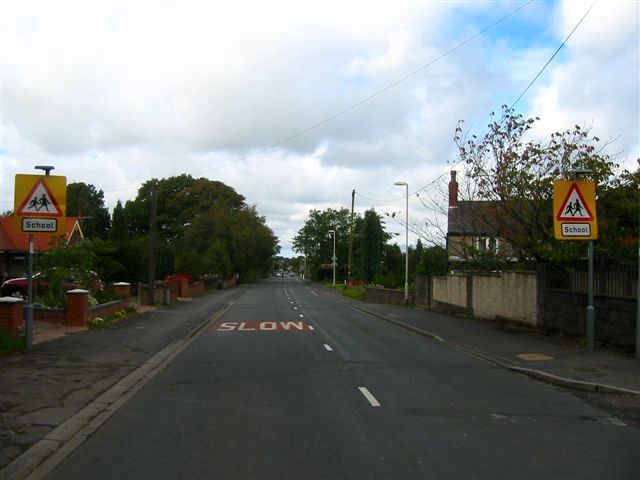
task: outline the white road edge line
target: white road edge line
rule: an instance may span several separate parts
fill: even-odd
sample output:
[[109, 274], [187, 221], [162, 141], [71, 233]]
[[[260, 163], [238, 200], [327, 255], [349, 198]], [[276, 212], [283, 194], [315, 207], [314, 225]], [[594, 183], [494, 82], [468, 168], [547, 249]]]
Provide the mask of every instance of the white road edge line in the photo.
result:
[[370, 392], [366, 387], [358, 387], [358, 388], [365, 398], [368, 400], [372, 407], [380, 407], [381, 405], [378, 401]]
[[334, 350], [333, 349], [330, 345], [326, 344], [324, 344], [324, 348], [328, 351], [330, 352]]

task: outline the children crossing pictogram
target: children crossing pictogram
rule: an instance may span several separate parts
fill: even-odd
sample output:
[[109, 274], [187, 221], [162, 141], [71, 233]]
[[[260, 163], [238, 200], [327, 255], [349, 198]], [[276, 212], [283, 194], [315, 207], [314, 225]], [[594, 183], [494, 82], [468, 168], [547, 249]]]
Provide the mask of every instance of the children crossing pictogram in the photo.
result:
[[43, 180], [39, 180], [34, 186], [30, 193], [26, 196], [24, 201], [17, 211], [18, 215], [24, 216], [26, 215], [34, 217], [58, 217], [63, 216], [63, 212], [51, 191]]
[[595, 219], [577, 184], [573, 182], [565, 198], [557, 212], [556, 219], [562, 221], [580, 220], [585, 221], [591, 221]]

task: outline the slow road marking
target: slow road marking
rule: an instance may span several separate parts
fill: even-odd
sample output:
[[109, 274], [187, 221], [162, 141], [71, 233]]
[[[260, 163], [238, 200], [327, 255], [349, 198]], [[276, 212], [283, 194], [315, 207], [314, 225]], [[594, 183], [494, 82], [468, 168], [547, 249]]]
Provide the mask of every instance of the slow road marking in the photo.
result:
[[268, 321], [266, 322], [251, 321], [247, 322], [225, 322], [218, 325], [213, 328], [214, 331], [221, 332], [242, 331], [246, 332], [251, 331], [275, 331], [306, 332], [315, 330], [312, 326], [302, 321]]

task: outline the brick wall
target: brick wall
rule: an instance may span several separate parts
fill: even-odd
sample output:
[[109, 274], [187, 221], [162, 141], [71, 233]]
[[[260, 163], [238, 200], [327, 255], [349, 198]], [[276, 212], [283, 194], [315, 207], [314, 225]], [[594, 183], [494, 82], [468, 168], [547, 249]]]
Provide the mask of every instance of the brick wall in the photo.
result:
[[54, 308], [34, 307], [34, 320], [65, 325], [67, 316], [66, 309], [62, 308]]
[[15, 298], [9, 297], [0, 299], [0, 326], [5, 329], [13, 335], [18, 336], [24, 326], [24, 312], [23, 314], [24, 303], [22, 300]]
[[205, 286], [203, 282], [194, 282], [190, 284], [189, 284], [187, 288], [188, 290], [188, 296], [190, 297], [203, 295], [205, 291]]
[[91, 321], [99, 317], [102, 318], [108, 317], [113, 315], [119, 311], [127, 308], [129, 304], [128, 300], [122, 299], [96, 305], [98, 306], [89, 307], [88, 312], [88, 320]]

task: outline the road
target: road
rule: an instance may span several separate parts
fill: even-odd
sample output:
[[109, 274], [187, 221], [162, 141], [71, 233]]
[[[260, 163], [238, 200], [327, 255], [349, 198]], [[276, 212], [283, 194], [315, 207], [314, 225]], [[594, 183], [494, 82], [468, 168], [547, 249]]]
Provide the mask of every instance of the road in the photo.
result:
[[259, 282], [240, 298], [92, 435], [45, 478], [52, 479], [148, 478], [386, 479], [471, 478], [512, 479], [581, 478], [638, 478], [640, 474], [640, 431], [560, 390], [500, 368], [352, 309], [295, 278]]

